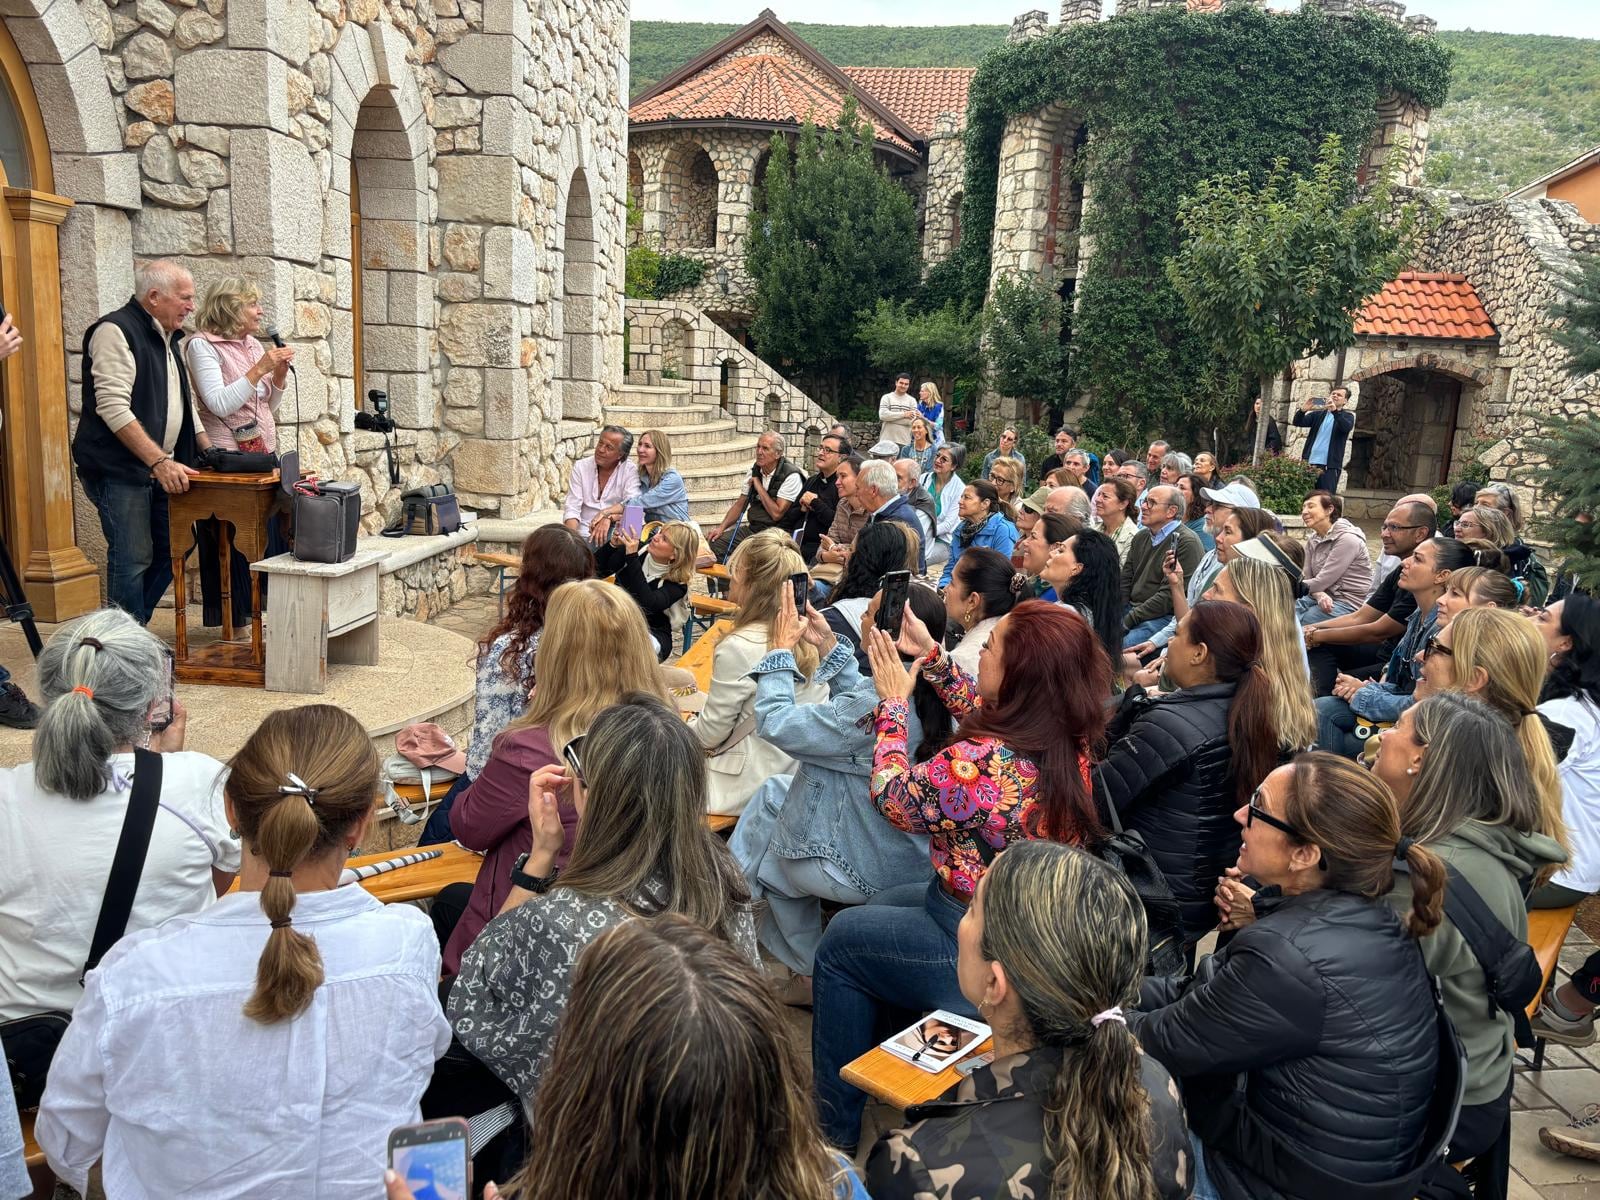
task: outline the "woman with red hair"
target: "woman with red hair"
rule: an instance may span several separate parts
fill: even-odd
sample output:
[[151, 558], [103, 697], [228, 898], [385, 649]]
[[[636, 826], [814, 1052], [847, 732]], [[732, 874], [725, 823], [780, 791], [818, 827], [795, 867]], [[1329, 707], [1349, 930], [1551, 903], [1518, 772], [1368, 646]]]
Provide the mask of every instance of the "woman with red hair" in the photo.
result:
[[[1090, 626], [1073, 610], [1040, 601], [1024, 601], [988, 634], [975, 679], [959, 669], [907, 608], [898, 647], [884, 632], [871, 629], [867, 642], [880, 701], [875, 714], [877, 739], [870, 785], [871, 801], [895, 829], [928, 835], [934, 878], [880, 891], [868, 904], [842, 911], [830, 923], [815, 957], [813, 1059], [823, 1130], [835, 1145], [850, 1150], [858, 1140], [865, 1095], [839, 1079], [839, 1069], [880, 1040], [879, 1016], [895, 1009], [921, 1015], [938, 1007], [977, 1017], [956, 980], [957, 930], [987, 865], [1012, 842], [1038, 837], [1074, 845], [1090, 842], [1102, 832], [1090, 789], [1090, 751], [1102, 737], [1105, 719], [1102, 700], [1110, 691], [1110, 666]], [[925, 762], [913, 764], [907, 750], [907, 704], [916, 676], [900, 662], [904, 651], [960, 723], [947, 746]]]

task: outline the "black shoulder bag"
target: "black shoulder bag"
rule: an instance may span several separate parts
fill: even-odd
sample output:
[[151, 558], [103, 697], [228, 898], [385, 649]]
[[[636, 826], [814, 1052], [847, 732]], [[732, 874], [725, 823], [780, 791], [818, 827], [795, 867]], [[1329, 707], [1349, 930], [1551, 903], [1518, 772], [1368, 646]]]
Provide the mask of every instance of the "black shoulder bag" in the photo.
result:
[[[80, 981], [95, 967], [126, 930], [148, 852], [160, 799], [163, 764], [160, 753], [136, 748], [134, 775], [126, 812], [89, 951]], [[70, 1021], [71, 1013], [51, 1011], [0, 1023], [0, 1039], [3, 1043], [8, 1071], [19, 1109], [36, 1108], [43, 1092], [50, 1064]]]

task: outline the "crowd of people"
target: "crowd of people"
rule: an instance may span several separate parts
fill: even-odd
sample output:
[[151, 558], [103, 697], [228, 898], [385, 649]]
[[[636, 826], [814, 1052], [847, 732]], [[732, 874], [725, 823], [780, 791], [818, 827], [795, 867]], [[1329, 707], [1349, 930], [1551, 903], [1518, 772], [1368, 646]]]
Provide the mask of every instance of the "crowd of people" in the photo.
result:
[[[1529, 908], [1568, 908], [1600, 889], [1600, 603], [1552, 579], [1524, 541], [1518, 494], [1497, 484], [1457, 490], [1445, 529], [1430, 495], [1405, 496], [1382, 519], [1377, 560], [1338, 489], [1348, 392], [1296, 414], [1319, 478], [1293, 514], [1268, 511], [1249, 480], [1169, 444], [1092, 454], [1064, 427], [1032, 480], [1011, 429], [982, 461], [945, 435], [939, 389], [902, 376], [881, 402], [879, 442], [862, 455], [842, 425], [821, 437], [810, 471], [791, 462], [781, 433], [762, 434], [747, 488], [702, 537], [665, 433], [607, 427], [574, 472], [564, 520], [530, 534], [502, 617], [478, 644], [475, 718], [464, 769], [423, 836], [483, 853], [476, 882], [442, 891], [426, 914], [338, 885], [342, 860], [367, 834], [380, 777], [369, 737], [347, 713], [318, 705], [273, 714], [226, 764], [184, 750], [185, 714], [154, 730], [166, 659], [138, 612], [107, 609], [56, 631], [39, 662], [44, 705], [30, 763], [0, 773], [0, 1021], [56, 1016], [58, 1049], [20, 1076], [50, 1168], [81, 1193], [97, 1163], [109, 1195], [409, 1195], [383, 1165], [388, 1132], [422, 1117], [470, 1120], [478, 1179], [503, 1181], [485, 1195], [627, 1196], [1213, 1198], [1508, 1196], [1515, 1015], [1504, 954], [1527, 939]], [[993, 1052], [946, 1095], [864, 1142], [865, 1097], [841, 1072], [890, 1033], [938, 1008], [990, 1026]], [[124, 820], [153, 775], [160, 806], [127, 932], [88, 973], [102, 889]], [[669, 668], [697, 567], [725, 564], [732, 615], [702, 695]], [[1532, 1028], [1550, 1041], [1589, 1045], [1600, 995], [1600, 955], [1543, 995]], [[1545, 1139], [1574, 1153], [1600, 1154], [1600, 1134], [1579, 1121]], [[810, 1069], [782, 1008], [811, 1008]], [[725, 840], [706, 816], [736, 818]]]

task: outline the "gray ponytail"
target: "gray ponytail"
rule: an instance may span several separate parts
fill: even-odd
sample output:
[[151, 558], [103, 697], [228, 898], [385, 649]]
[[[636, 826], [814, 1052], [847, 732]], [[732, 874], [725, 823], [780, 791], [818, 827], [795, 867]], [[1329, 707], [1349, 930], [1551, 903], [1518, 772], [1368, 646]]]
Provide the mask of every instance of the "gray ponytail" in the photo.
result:
[[64, 626], [53, 635], [37, 659], [38, 680], [45, 704], [33, 741], [35, 778], [44, 790], [79, 800], [88, 800], [105, 790], [110, 780], [108, 760], [118, 746], [134, 743], [146, 728], [150, 708], [165, 691], [167, 668], [163, 644], [121, 609], [107, 607]]

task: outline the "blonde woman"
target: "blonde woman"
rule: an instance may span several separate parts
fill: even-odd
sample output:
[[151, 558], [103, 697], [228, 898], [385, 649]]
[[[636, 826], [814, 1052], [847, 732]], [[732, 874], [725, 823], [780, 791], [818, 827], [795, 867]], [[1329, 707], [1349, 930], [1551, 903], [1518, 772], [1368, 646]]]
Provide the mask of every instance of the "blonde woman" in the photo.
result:
[[642, 551], [638, 537], [623, 534], [620, 525], [614, 526], [610, 540], [595, 553], [598, 575], [612, 575], [616, 586], [633, 598], [644, 615], [657, 650], [658, 661], [664, 661], [673, 649], [675, 626], [693, 576], [700, 543], [700, 533], [687, 522], [672, 522], [659, 526]]
[[1272, 706], [1279, 747], [1284, 753], [1298, 753], [1317, 741], [1317, 723], [1304, 650], [1288, 576], [1280, 566], [1246, 556], [1242, 549], [1222, 568], [1203, 597], [1208, 600], [1224, 600], [1243, 603], [1254, 612], [1262, 629], [1262, 662], [1272, 686]]
[[[275, 416], [295, 350], [291, 347], [264, 348], [256, 336], [264, 321], [260, 290], [255, 284], [239, 276], [226, 276], [209, 289], [196, 316], [196, 332], [184, 342], [184, 353], [203, 430], [215, 449], [274, 453], [278, 449]], [[209, 518], [199, 523], [198, 558], [202, 587], [203, 622], [208, 627], [222, 624], [217, 522]], [[251, 620], [251, 575], [246, 558], [236, 550], [231, 557], [232, 632], [243, 637]], [[268, 556], [288, 549], [276, 519], [269, 524]]]
[[[733, 815], [740, 813], [761, 784], [773, 776], [792, 775], [798, 767], [794, 759], [755, 734], [756, 681], [750, 670], [767, 655], [785, 589], [791, 588], [790, 577], [807, 573], [792, 538], [778, 530], [760, 532], [739, 543], [728, 563], [731, 576], [730, 599], [740, 606], [733, 629], [717, 644], [713, 661], [713, 676], [706, 702], [693, 727], [708, 756], [707, 808], [710, 813]], [[803, 642], [793, 653], [800, 680], [796, 687], [797, 704], [824, 703], [828, 688], [813, 677], [819, 660], [815, 648]]]
[[[598, 579], [562, 583], [550, 594], [534, 666], [539, 682], [526, 711], [498, 736], [481, 775], [459, 796], [451, 812], [451, 831], [457, 842], [486, 855], [463, 914], [445, 945], [444, 974], [454, 976], [463, 953], [501, 906], [511, 888], [510, 871], [517, 858], [531, 849], [532, 834], [527, 815], [529, 779], [541, 767], [559, 766], [566, 744], [586, 731], [595, 714], [633, 692], [651, 693], [670, 703], [652, 639], [640, 608], [626, 592]], [[566, 863], [578, 817], [569, 803], [560, 810], [567, 834], [557, 864]]]
[[[639, 494], [627, 502], [643, 507], [646, 521], [689, 521], [689, 501], [684, 480], [672, 463], [672, 449], [669, 436], [663, 430], [651, 429], [639, 435], [637, 450]], [[600, 514], [615, 523], [619, 521], [624, 507], [622, 503], [613, 503]]]
[[999, 457], [990, 465], [988, 478], [998, 491], [1001, 501], [1006, 505], [1014, 508], [1019, 501], [1024, 477], [1024, 470], [1021, 462], [1013, 458]]
[[943, 424], [944, 406], [940, 389], [931, 381], [925, 381], [919, 387], [918, 411], [928, 423], [933, 445], [937, 447], [944, 442]]

